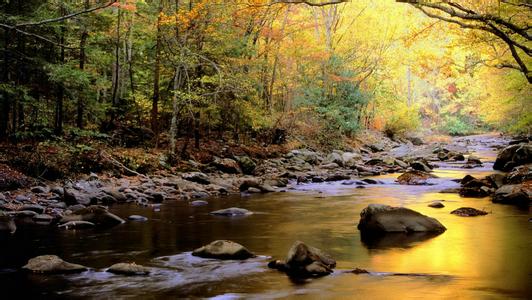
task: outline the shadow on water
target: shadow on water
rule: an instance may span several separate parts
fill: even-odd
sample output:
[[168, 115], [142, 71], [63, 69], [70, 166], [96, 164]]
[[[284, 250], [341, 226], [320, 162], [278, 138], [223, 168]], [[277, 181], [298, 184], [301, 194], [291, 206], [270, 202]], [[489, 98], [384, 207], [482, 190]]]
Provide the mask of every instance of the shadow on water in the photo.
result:
[[414, 247], [420, 243], [433, 238], [443, 233], [440, 232], [415, 232], [413, 233], [361, 233], [360, 238], [364, 246], [365, 246], [369, 249], [373, 249], [408, 248]]

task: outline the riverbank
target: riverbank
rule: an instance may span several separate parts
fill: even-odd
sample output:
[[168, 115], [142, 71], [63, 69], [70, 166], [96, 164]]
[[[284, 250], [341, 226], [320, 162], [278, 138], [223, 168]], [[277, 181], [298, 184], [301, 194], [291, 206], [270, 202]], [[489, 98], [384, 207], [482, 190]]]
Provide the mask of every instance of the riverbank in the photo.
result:
[[[0, 209], [3, 215], [2, 228], [14, 234], [17, 223], [30, 223], [57, 226], [76, 219], [68, 216], [89, 214], [86, 208], [92, 205], [102, 205], [106, 206], [123, 203], [130, 203], [159, 210], [162, 202], [174, 200], [184, 200], [192, 206], [204, 205], [207, 198], [238, 194], [246, 195], [289, 191], [304, 184], [341, 181], [342, 185], [363, 188], [368, 185], [377, 184], [377, 180], [366, 177], [392, 173], [405, 172], [398, 179], [399, 184], [430, 184], [430, 173], [442, 163], [452, 164], [469, 170], [484, 166], [482, 159], [470, 154], [469, 149], [481, 147], [498, 150], [504, 148], [509, 143], [517, 145], [524, 141], [505, 139], [492, 134], [454, 139], [450, 142], [425, 142], [420, 138], [396, 141], [380, 136], [361, 146], [347, 151], [334, 150], [328, 154], [306, 149], [295, 149], [283, 154], [277, 152], [274, 158], [260, 158], [234, 154], [234, 151], [226, 151], [226, 157], [213, 156], [207, 164], [188, 160], [188, 171], [161, 168], [148, 176], [132, 170], [109, 156], [108, 161], [114, 161], [115, 167], [121, 168], [122, 174], [105, 173], [84, 175], [75, 180], [45, 181], [27, 177], [8, 167], [4, 167], [5, 187], [23, 187], [0, 193]], [[465, 196], [487, 196], [495, 193], [503, 184], [504, 177], [463, 182], [462, 189], [452, 189], [442, 192], [458, 192]], [[511, 202], [520, 195], [525, 206], [528, 202], [528, 184], [525, 189], [508, 188], [504, 196], [498, 196], [499, 202]], [[512, 179], [505, 183], [521, 184], [530, 177], [528, 169], [515, 171], [509, 175]], [[512, 171], [513, 166], [500, 166], [506, 171]], [[529, 160], [530, 153], [526, 152], [522, 162]], [[79, 217], [85, 221], [94, 221], [87, 217]]]

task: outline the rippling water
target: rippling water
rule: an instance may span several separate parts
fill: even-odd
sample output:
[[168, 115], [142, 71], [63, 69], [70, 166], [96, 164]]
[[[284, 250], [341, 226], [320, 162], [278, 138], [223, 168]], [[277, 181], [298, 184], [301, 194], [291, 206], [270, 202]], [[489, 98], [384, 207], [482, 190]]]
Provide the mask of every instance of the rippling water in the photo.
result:
[[[459, 186], [450, 180], [469, 174], [483, 176], [493, 173], [489, 163], [482, 168], [467, 170], [453, 164], [443, 164], [434, 173], [441, 178], [433, 179], [431, 186], [402, 186], [393, 183], [398, 174], [375, 177], [384, 184], [368, 185], [363, 189], [337, 183], [302, 185], [285, 193], [211, 199], [205, 207], [193, 207], [179, 201], [165, 203], [158, 212], [128, 204], [116, 206], [110, 210], [124, 218], [134, 213], [149, 217], [147, 222], [130, 222], [108, 230], [63, 231], [45, 227], [19, 228], [15, 236], [2, 238], [0, 250], [0, 287], [3, 296], [43, 298], [134, 298], [151, 299], [189, 297], [224, 299], [254, 298], [369, 299], [431, 299], [452, 298], [463, 299], [532, 298], [532, 227], [529, 210], [520, 210], [512, 206], [492, 204], [489, 198], [462, 198], [455, 194], [441, 194], [440, 189]], [[448, 230], [440, 235], [394, 235], [379, 239], [362, 238], [356, 227], [361, 210], [372, 202], [407, 207], [438, 219]], [[303, 282], [294, 282], [282, 273], [266, 268], [269, 257], [283, 258], [291, 245], [297, 239], [324, 250], [337, 259], [337, 270], [332, 276]], [[45, 276], [30, 275], [16, 271], [30, 258], [42, 254], [57, 254], [65, 260], [90, 266], [92, 270], [81, 274]], [[246, 261], [220, 261], [196, 258], [190, 255], [191, 250], [217, 239], [230, 239], [242, 244], [260, 256]], [[129, 261], [153, 267], [153, 274], [145, 277], [127, 277], [105, 273], [103, 269], [114, 263]], [[244, 218], [225, 218], [208, 215], [209, 211], [234, 206], [245, 208], [256, 213]], [[448, 213], [461, 206], [470, 206], [490, 212], [487, 216], [463, 218]], [[496, 152], [486, 147], [471, 147], [481, 159], [493, 161]], [[370, 274], [353, 275], [341, 272], [357, 267], [370, 270]], [[444, 200], [445, 208], [437, 209], [426, 207], [432, 200]], [[390, 276], [390, 272], [401, 273], [406, 276]]]

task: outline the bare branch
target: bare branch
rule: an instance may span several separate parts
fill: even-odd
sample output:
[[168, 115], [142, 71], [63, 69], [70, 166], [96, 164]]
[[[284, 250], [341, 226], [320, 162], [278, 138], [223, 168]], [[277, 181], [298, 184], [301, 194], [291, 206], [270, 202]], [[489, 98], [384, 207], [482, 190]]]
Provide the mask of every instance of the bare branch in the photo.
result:
[[66, 15], [56, 18], [48, 19], [36, 22], [31, 22], [18, 24], [14, 25], [14, 27], [35, 26], [37, 26], [49, 23], [58, 22], [75, 17], [79, 15], [106, 8], [118, 2], [118, 0], [113, 0], [108, 3], [103, 5], [80, 11]]

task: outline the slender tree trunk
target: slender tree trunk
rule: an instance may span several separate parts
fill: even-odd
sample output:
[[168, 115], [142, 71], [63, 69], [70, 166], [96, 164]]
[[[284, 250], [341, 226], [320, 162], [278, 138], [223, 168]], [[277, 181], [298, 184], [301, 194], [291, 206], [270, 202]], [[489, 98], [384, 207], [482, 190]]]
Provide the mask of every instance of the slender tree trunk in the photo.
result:
[[[83, 30], [80, 41], [80, 57], [79, 66], [80, 70], [84, 71], [86, 56], [85, 52], [86, 42], [88, 37], [87, 24], [83, 24]], [[83, 115], [84, 99], [85, 95], [81, 93], [78, 95], [77, 106], [77, 113], [76, 124], [78, 128], [83, 129]], [[84, 4], [85, 9], [88, 9], [90, 5], [89, 0], [85, 0], [85, 6]]]
[[154, 132], [156, 136], [156, 143], [158, 139], [158, 104], [160, 97], [159, 85], [160, 75], [160, 55], [162, 38], [161, 25], [161, 17], [163, 10], [163, 0], [159, 0], [158, 16], [157, 23], [157, 36], [155, 54], [154, 78], [153, 95], [152, 101], [151, 120], [151, 127]]
[[[174, 157], [176, 153], [176, 147], [177, 125], [177, 114], [178, 108], [177, 97], [177, 93], [179, 85], [181, 79], [180, 68], [176, 66], [175, 73], [173, 85], [172, 108], [172, 116], [170, 130], [170, 152]], [[179, 0], [175, 0], [175, 32], [176, 44], [180, 46], [179, 39], [178, 15], [179, 11]]]
[[[55, 124], [55, 128], [54, 130], [56, 135], [61, 135], [63, 132], [63, 120], [64, 110], [63, 106], [64, 90], [62, 83], [59, 83], [57, 89], [56, 109]], [[66, 21], [62, 21], [60, 37], [60, 64], [64, 64], [65, 60], [65, 50], [64, 46], [65, 40], [65, 34], [66, 28], [64, 22]], [[61, 6], [61, 15], [65, 15], [65, 11], [63, 6]]]
[[121, 19], [122, 13], [120, 7], [117, 10], [117, 21], [115, 47], [115, 65], [113, 73], [113, 83], [112, 98], [111, 119], [111, 123], [114, 123], [118, 107], [118, 102], [120, 79], [120, 35]]
[[[1, 110], [0, 117], [0, 140], [6, 138], [8, 133], [8, 127], [10, 106], [9, 95], [6, 91], [2, 93], [1, 105], [0, 110]], [[9, 44], [10, 40], [9, 38], [11, 31], [7, 30], [4, 30], [4, 58], [3, 56], [4, 61], [2, 78], [2, 82], [7, 84], [9, 80], [9, 66], [10, 62], [9, 51]]]

